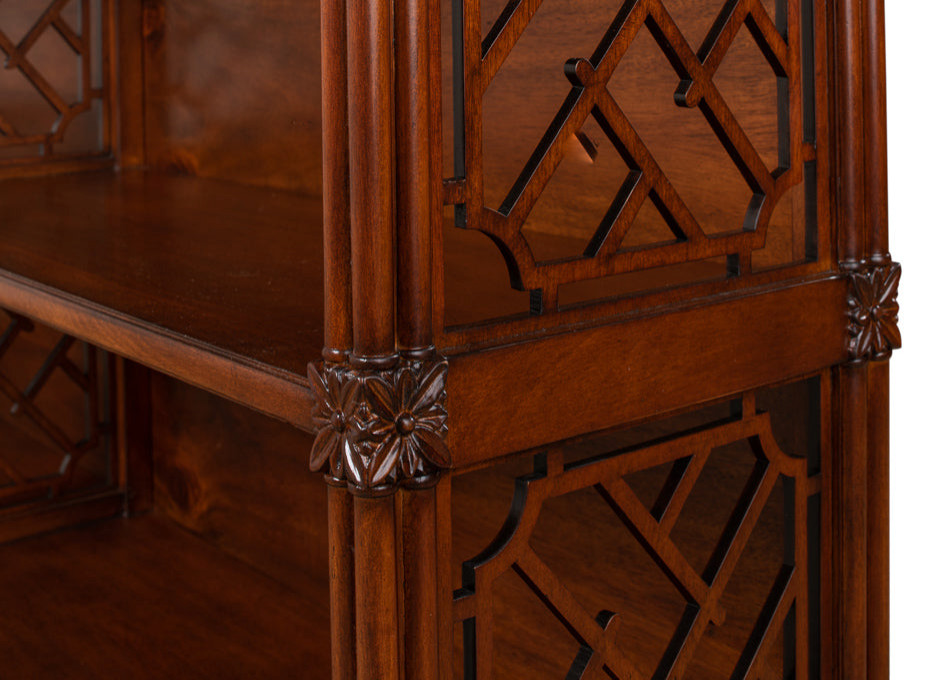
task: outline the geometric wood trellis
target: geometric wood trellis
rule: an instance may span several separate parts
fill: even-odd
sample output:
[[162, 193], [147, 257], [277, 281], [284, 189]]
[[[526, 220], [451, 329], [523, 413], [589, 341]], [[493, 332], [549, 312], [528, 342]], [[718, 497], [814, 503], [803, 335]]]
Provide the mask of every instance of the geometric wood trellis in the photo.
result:
[[[482, 101], [489, 86], [544, 0], [511, 0], [482, 41], [480, 3], [476, 0], [456, 0], [454, 25], [456, 177], [447, 181], [446, 202], [457, 205], [458, 226], [476, 229], [488, 235], [504, 255], [513, 288], [531, 291], [534, 313], [556, 312], [559, 285], [648, 268], [728, 255], [740, 274], [748, 270], [752, 251], [764, 247], [769, 220], [781, 196], [805, 179], [804, 164], [817, 158], [816, 146], [803, 135], [801, 6], [798, 0], [778, 0], [774, 23], [760, 0], [727, 0], [698, 52], [694, 52], [661, 0], [626, 0], [590, 58], [568, 58], [563, 69], [573, 87], [500, 207], [483, 204]], [[744, 222], [731, 231], [705, 234], [609, 90], [611, 76], [642, 27], [646, 27], [681, 80], [672, 99], [676, 106], [698, 108], [752, 191]], [[593, 117], [629, 168], [627, 176], [581, 257], [539, 262], [522, 230], [540, 195], [565, 156], [568, 140], [579, 132], [589, 117]], [[742, 26], [748, 29], [778, 80], [779, 168], [768, 169], [712, 80]], [[641, 206], [649, 199], [656, 206], [674, 236], [672, 241], [628, 248], [620, 247]]]
[[[82, 342], [84, 367], [80, 368], [67, 355], [76, 338], [62, 335], [26, 388], [21, 391], [6, 375], [0, 372], [0, 392], [13, 403], [10, 413], [24, 416], [32, 422], [62, 455], [58, 465], [44, 474], [29, 476], [22, 474], [11, 461], [4, 457], [4, 451], [0, 447], [0, 470], [10, 482], [0, 488], [0, 505], [8, 505], [43, 498], [53, 499], [68, 491], [78, 465], [83, 457], [100, 446], [105, 426], [99, 414], [100, 392], [97, 352], [92, 346]], [[43, 388], [56, 370], [62, 371], [81, 391], [84, 404], [86, 430], [80, 441], [73, 441], [63, 429], [37, 406], [36, 401]], [[4, 310], [11, 320], [0, 339], [0, 360], [4, 356], [21, 333], [33, 331], [34, 326], [29, 319]]]
[[[70, 125], [78, 116], [89, 111], [96, 100], [103, 100], [103, 122], [108, 114], [107, 89], [103, 86], [93, 86], [96, 78], [107, 82], [106, 45], [96, 46], [92, 44], [93, 20], [101, 21], [104, 28], [112, 15], [112, 1], [104, 0], [100, 9], [101, 17], [92, 17], [92, 0], [75, 0], [79, 5], [79, 32], [77, 33], [63, 17], [62, 12], [72, 0], [53, 0], [41, 13], [27, 32], [16, 45], [0, 27], [0, 50], [6, 57], [4, 69], [17, 70], [53, 110], [57, 116], [49, 131], [22, 133], [0, 112], [0, 150], [11, 147], [37, 147], [43, 158], [53, 156], [55, 147], [62, 142]], [[30, 53], [42, 36], [50, 30], [54, 31], [79, 59], [80, 96], [78, 101], [68, 103], [30, 59]], [[97, 51], [102, 51], [101, 75], [94, 77], [93, 63]], [[99, 151], [94, 147], [86, 152]]]
[[[611, 678], [683, 678], [709, 624], [721, 625], [726, 615], [721, 598], [774, 486], [782, 480], [788, 494], [785, 507], [793, 526], [786, 527], [785, 556], [732, 676], [734, 678], [759, 678], [766, 653], [783, 636], [785, 622], [794, 605], [793, 651], [787, 658], [787, 676], [805, 680], [809, 671], [808, 499], [821, 491], [820, 472], [809, 476], [807, 459], [785, 455], [773, 437], [769, 413], [756, 412], [752, 394], [743, 397], [743, 416], [718, 422], [671, 437], [569, 463], [556, 450], [540, 456], [534, 473], [518, 478], [510, 513], [498, 535], [481, 554], [463, 564], [463, 586], [454, 595], [455, 621], [464, 625], [465, 680], [489, 679], [493, 665], [493, 583], [508, 570], [513, 570], [576, 640], [580, 650], [565, 677], [577, 680], [600, 666]], [[680, 623], [656, 669], [643, 668], [642, 660], [632, 658], [616, 641], [610, 626], [622, 614], [603, 610], [593, 617], [529, 544], [545, 501], [593, 486], [686, 601]], [[702, 573], [696, 572], [671, 538], [671, 532], [714, 448], [746, 440], [755, 456], [755, 465]], [[666, 463], [674, 464], [654, 507], [646, 508], [623, 476]]]

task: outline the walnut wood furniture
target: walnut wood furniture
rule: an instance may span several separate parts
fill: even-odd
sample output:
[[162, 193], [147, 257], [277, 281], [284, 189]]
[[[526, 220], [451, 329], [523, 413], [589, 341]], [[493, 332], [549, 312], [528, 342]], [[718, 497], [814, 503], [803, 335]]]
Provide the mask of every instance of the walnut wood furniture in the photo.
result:
[[319, 677], [364, 680], [458, 678], [886, 678], [888, 674], [888, 357], [900, 344], [896, 300], [900, 271], [888, 252], [882, 0], [0, 0], [0, 324], [0, 389], [6, 406], [0, 425], [0, 677]]

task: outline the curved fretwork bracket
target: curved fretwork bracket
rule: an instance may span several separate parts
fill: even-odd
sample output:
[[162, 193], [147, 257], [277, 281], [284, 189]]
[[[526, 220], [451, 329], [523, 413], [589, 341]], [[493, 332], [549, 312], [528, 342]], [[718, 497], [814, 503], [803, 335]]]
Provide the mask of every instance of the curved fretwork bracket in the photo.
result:
[[448, 365], [446, 359], [437, 356], [427, 359], [403, 358], [394, 368], [383, 370], [362, 370], [343, 365], [326, 363], [309, 365], [308, 372], [315, 403], [312, 413], [316, 438], [311, 452], [310, 467], [314, 472], [328, 466], [327, 478], [331, 483], [344, 484], [354, 493], [361, 495], [385, 495], [400, 487], [427, 487], [435, 483], [451, 462], [445, 439], [447, 432], [445, 401], [445, 383]]
[[901, 347], [901, 335], [897, 324], [899, 307], [897, 299], [901, 270], [900, 264], [887, 261], [880, 263], [870, 263], [850, 273], [850, 287], [848, 296], [849, 332], [849, 355], [854, 362], [887, 360], [893, 351]]

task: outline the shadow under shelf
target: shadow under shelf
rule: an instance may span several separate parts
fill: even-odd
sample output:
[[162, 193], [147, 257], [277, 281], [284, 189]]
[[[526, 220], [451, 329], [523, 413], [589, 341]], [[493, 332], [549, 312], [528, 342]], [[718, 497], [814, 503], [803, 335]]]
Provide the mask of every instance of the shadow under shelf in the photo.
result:
[[37, 537], [0, 547], [0, 582], [17, 586], [0, 591], [0, 608], [18, 615], [6, 618], [0, 635], [5, 667], [18, 669], [19, 677], [101, 678], [106, 677], [322, 677], [329, 674], [329, 622], [325, 582], [313, 581], [313, 592], [299, 592], [218, 549], [159, 516], [113, 521]]

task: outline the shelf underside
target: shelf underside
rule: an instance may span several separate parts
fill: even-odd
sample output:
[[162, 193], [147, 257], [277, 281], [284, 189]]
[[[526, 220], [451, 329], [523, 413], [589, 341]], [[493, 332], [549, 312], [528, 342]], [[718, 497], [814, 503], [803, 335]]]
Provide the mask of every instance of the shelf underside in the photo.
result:
[[89, 527], [21, 541], [0, 548], [0, 608], [17, 616], [6, 616], [0, 632], [0, 646], [5, 677], [41, 678], [54, 677], [87, 678], [329, 677], [328, 616], [323, 584], [314, 583], [314, 593], [296, 592], [160, 518], [106, 521]]

